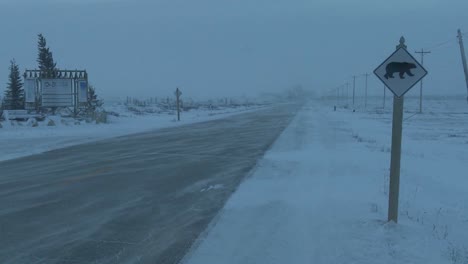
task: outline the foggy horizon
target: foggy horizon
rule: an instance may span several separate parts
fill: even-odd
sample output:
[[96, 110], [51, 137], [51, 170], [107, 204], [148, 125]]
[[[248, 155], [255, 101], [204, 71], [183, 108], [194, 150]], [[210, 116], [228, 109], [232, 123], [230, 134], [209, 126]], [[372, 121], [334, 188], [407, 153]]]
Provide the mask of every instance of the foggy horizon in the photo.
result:
[[[233, 96], [253, 96], [267, 92], [277, 92], [298, 85], [321, 94], [328, 94], [334, 88], [348, 81], [352, 84], [352, 76], [369, 73], [369, 95], [380, 95], [382, 85], [371, 72], [394, 51], [400, 36], [404, 36], [410, 53], [419, 61], [421, 57], [413, 52], [422, 48], [432, 51], [424, 59], [424, 66], [429, 72], [424, 81], [425, 95], [467, 95], [456, 34], [457, 28], [468, 33], [468, 21], [463, 11], [468, 9], [468, 1], [394, 1], [390, 4], [383, 1], [362, 1], [350, 3], [339, 1], [283, 1], [252, 1], [223, 2], [208, 0], [195, 3], [187, 1], [98, 1], [44, 1], [40, 2], [0, 0], [0, 33], [4, 38], [0, 52], [0, 91], [3, 96], [7, 81], [9, 61], [14, 58], [22, 70], [37, 68], [37, 34], [44, 34], [59, 69], [87, 69], [91, 83], [96, 87], [98, 95], [105, 98], [130, 96], [141, 97], [170, 96], [178, 86], [187, 97], [202, 98]], [[356, 81], [358, 96], [362, 95], [364, 78], [360, 77]], [[413, 89], [407, 96], [415, 95], [419, 89]]]

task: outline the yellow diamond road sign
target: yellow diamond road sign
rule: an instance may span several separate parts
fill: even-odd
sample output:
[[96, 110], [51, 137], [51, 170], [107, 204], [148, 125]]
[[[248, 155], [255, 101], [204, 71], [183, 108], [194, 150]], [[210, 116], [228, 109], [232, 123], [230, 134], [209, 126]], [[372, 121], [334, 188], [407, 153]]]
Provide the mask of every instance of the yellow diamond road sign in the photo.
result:
[[392, 91], [395, 96], [400, 97], [404, 95], [407, 92], [424, 77], [429, 73], [424, 68], [423, 66], [419, 64], [415, 58], [403, 48], [399, 48], [391, 55], [379, 66], [374, 70], [374, 74]]

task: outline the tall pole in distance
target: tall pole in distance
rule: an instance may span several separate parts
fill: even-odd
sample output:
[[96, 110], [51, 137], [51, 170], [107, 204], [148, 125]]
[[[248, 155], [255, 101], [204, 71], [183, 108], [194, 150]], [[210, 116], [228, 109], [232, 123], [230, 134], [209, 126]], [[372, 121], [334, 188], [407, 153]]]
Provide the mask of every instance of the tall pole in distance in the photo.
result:
[[383, 92], [384, 92], [383, 95], [383, 109], [385, 109], [386, 97], [386, 86], [384, 83]]
[[353, 109], [355, 105], [355, 86], [356, 76], [353, 76], [353, 100], [352, 98], [353, 105]]
[[[422, 97], [423, 83], [423, 79], [421, 79], [420, 82], [420, 99], [419, 103], [420, 103], [419, 109], [419, 113], [422, 113]], [[421, 49], [421, 51], [416, 51], [415, 53], [421, 54], [421, 64], [423, 67], [424, 63], [424, 56], [425, 54], [429, 54], [432, 52], [430, 51], [424, 51], [424, 49]]]
[[[403, 111], [404, 101], [404, 96], [398, 97], [394, 95], [393, 104], [393, 111], [392, 134], [391, 156], [390, 173], [389, 196], [388, 217], [388, 221], [394, 221], [396, 224], [398, 221], [398, 211], [399, 197], [400, 175], [401, 152], [402, 134]], [[402, 48], [406, 49], [405, 41], [404, 37], [400, 37], [400, 44], [396, 46], [396, 49]]]
[[369, 74], [367, 72], [365, 75], [365, 108], [367, 108], [367, 104], [368, 88], [368, 78]]
[[[462, 34], [460, 29], [458, 29], [458, 37], [460, 46], [462, 61], [463, 66], [464, 70], [465, 78], [467, 89], [468, 92], [468, 67], [467, 65], [465, 53], [463, 41]], [[467, 97], [467, 102], [468, 100], [468, 95]]]
[[339, 106], [339, 87], [337, 87], [336, 90], [337, 94], [336, 95], [337, 100], [336, 101], [336, 105]]
[[342, 106], [345, 107], [346, 105], [346, 97], [345, 99], [346, 94], [345, 90], [345, 86], [343, 83], [341, 86], [341, 90]]
[[348, 105], [349, 99], [349, 82], [346, 82], [346, 107]]

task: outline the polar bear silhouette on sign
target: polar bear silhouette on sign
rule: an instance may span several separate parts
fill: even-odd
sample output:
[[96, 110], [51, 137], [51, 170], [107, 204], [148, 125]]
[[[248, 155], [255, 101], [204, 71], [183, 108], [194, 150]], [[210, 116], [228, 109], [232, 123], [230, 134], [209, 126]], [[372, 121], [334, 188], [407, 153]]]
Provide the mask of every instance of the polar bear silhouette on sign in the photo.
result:
[[406, 78], [404, 77], [405, 73], [410, 76], [414, 76], [415, 75], [411, 73], [411, 69], [415, 69], [416, 67], [417, 66], [413, 63], [403, 62], [391, 62], [386, 65], [386, 74], [383, 76], [387, 79], [392, 78], [394, 78], [393, 74], [397, 72], [399, 73], [400, 80]]

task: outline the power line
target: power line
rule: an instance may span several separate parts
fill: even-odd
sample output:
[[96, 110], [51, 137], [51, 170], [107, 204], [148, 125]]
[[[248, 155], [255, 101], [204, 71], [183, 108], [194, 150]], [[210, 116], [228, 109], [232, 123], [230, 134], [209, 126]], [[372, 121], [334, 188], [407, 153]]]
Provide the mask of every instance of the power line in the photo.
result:
[[[440, 43], [436, 45], [429, 48], [426, 48], [429, 50], [438, 48], [446, 45], [452, 42], [457, 42], [457, 38], [455, 37], [452, 38], [446, 41]], [[463, 35], [468, 35], [468, 31], [464, 32], [460, 33]]]
[[431, 50], [439, 48], [444, 46], [452, 42], [455, 43], [457, 41], [455, 37], [453, 38], [451, 38], [451, 39], [438, 44], [429, 48], [426, 48], [426, 50]]

